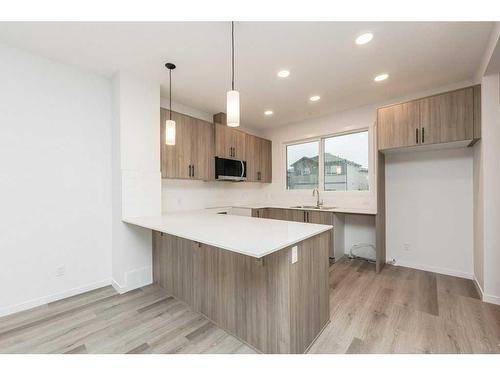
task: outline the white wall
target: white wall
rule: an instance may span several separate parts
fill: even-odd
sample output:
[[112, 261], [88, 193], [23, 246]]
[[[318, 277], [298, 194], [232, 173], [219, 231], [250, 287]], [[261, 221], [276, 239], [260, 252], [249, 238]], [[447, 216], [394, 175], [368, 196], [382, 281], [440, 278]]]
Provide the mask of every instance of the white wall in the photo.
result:
[[[0, 45], [0, 247], [0, 316], [109, 284], [111, 271], [111, 171], [110, 82], [104, 78], [14, 49]], [[61, 266], [64, 270], [64, 276], [55, 276]]]
[[497, 269], [500, 262], [500, 253], [498, 244], [500, 240], [500, 235], [498, 229], [500, 225], [500, 200], [498, 192], [500, 188], [500, 167], [498, 161], [500, 157], [500, 65], [498, 57], [500, 56], [500, 22], [496, 22], [491, 34], [482, 63], [478, 71], [478, 75], [482, 82], [481, 95], [482, 138], [474, 147], [474, 173], [473, 180], [474, 208], [474, 278], [484, 301], [500, 304], [500, 274]]
[[113, 135], [113, 170], [112, 271], [113, 285], [121, 293], [152, 283], [152, 236], [149, 230], [124, 223], [120, 220], [125, 217], [152, 216], [161, 214], [161, 184], [160, 161], [160, 133], [158, 127], [160, 120], [160, 88], [158, 84], [143, 81], [123, 72], [117, 72], [112, 80], [113, 94], [113, 119], [112, 123]]
[[482, 138], [479, 144], [475, 146], [475, 164], [478, 170], [475, 176], [475, 200], [478, 204], [475, 214], [476, 218], [475, 229], [475, 260], [482, 263], [475, 266], [475, 275], [483, 294], [483, 299], [488, 302], [500, 304], [500, 274], [499, 270], [500, 260], [500, 151], [500, 77], [498, 73], [485, 76], [482, 81]]
[[[473, 278], [473, 150], [469, 148], [405, 153], [386, 155], [386, 252], [388, 260], [396, 259], [396, 264], [462, 277]], [[409, 252], [404, 247], [405, 243], [409, 245]]]

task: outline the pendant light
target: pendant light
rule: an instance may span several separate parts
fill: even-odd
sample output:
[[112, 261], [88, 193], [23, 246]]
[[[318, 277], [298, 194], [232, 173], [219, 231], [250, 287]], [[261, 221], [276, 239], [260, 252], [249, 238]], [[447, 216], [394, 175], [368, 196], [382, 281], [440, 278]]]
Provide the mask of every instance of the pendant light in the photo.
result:
[[171, 86], [172, 88], [171, 80], [172, 82], [171, 76], [172, 70], [176, 68], [175, 64], [169, 63], [164, 64], [168, 70], [169, 68], [169, 119], [165, 123], [165, 145], [175, 145], [176, 131], [176, 123], [172, 119], [172, 101]]
[[231, 56], [232, 78], [232, 82], [231, 91], [227, 91], [227, 126], [232, 127], [238, 127], [240, 124], [240, 109], [239, 92], [234, 89], [234, 22], [231, 22]]

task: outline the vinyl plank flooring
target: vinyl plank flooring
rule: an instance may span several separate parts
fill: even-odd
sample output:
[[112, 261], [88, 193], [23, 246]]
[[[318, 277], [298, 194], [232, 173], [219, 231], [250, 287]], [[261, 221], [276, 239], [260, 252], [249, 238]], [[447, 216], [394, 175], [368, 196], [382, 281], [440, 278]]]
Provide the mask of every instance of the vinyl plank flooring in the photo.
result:
[[[373, 264], [362, 261], [343, 258], [330, 267], [329, 283], [330, 291], [330, 322], [310, 348], [310, 353], [500, 353], [500, 306], [484, 303], [479, 298], [472, 281], [408, 268], [387, 265], [379, 274], [374, 273]], [[191, 310], [187, 304], [174, 298], [158, 285], [152, 285], [121, 295], [117, 294], [112, 287], [105, 287], [5, 317], [0, 318], [0, 353], [61, 353], [74, 354], [97, 353], [222, 353], [255, 354], [255, 350], [220, 328], [201, 314]]]

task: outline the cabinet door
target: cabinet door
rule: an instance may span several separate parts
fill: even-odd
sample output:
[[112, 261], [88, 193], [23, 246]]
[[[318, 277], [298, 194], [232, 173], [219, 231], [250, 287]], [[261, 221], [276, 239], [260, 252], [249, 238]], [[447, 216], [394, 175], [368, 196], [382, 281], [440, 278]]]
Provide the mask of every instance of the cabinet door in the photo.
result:
[[225, 124], [215, 123], [215, 136], [216, 152], [216, 156], [224, 158], [229, 158], [241, 160], [245, 160], [246, 156], [245, 149], [246, 151], [246, 134], [239, 130], [232, 128], [226, 126]]
[[259, 174], [260, 168], [260, 162], [259, 151], [258, 149], [260, 145], [259, 142], [259, 138], [251, 135], [247, 135], [246, 140], [246, 155], [247, 177], [247, 181], [252, 181], [254, 182], [258, 181]]
[[442, 143], [468, 140], [472, 140], [474, 136], [474, 98], [473, 87], [463, 89], [430, 97], [420, 100], [421, 114], [421, 144], [427, 144]]
[[288, 210], [276, 208], [268, 208], [268, 213], [267, 211], [268, 216], [270, 219], [283, 220], [288, 220], [287, 217], [287, 212]]
[[309, 211], [309, 222], [312, 223], [320, 224], [333, 225], [333, 213], [331, 212], [313, 211]]
[[291, 210], [286, 210], [287, 212], [287, 220], [291, 221], [302, 222], [306, 222], [306, 211], [302, 210], [290, 209]]
[[245, 148], [247, 167], [247, 180], [257, 182], [272, 182], [272, 142], [268, 140], [248, 134], [246, 134], [246, 144]]
[[193, 123], [194, 131], [192, 140], [193, 144], [192, 161], [194, 175], [193, 178], [207, 181], [208, 180], [213, 180], [215, 175], [214, 156], [214, 133], [213, 124], [199, 119], [193, 119], [194, 125]]
[[262, 208], [258, 209], [252, 209], [252, 217], [266, 218], [270, 218], [269, 213], [269, 209], [267, 208]]
[[230, 128], [223, 124], [215, 123], [215, 140], [216, 156], [223, 158], [232, 158], [232, 149], [234, 142], [233, 138], [233, 134]]
[[169, 117], [169, 111], [162, 108], [160, 111], [161, 117], [160, 130], [161, 146], [161, 164], [162, 178], [190, 178], [189, 167], [192, 162], [191, 158], [193, 125], [191, 118], [182, 114], [172, 112], [172, 118], [176, 123], [176, 141], [175, 145], [165, 145], [165, 122]]
[[247, 134], [242, 131], [235, 129], [228, 129], [233, 132], [232, 138], [233, 140], [233, 158], [240, 160], [246, 160], [247, 158], [246, 147], [246, 142]]
[[[309, 211], [309, 221], [307, 221], [311, 223], [320, 224], [333, 225], [334, 221], [334, 214], [331, 212]], [[334, 231], [332, 230], [330, 231], [329, 250], [329, 258], [335, 258], [334, 245]]]
[[260, 156], [260, 168], [259, 172], [260, 172], [259, 176], [261, 182], [272, 183], [272, 143], [270, 140], [259, 138], [260, 147], [258, 151]]
[[398, 104], [377, 109], [377, 129], [378, 149], [383, 150], [402, 147], [413, 146], [419, 142], [418, 130], [420, 125], [419, 101], [412, 101], [406, 103]]

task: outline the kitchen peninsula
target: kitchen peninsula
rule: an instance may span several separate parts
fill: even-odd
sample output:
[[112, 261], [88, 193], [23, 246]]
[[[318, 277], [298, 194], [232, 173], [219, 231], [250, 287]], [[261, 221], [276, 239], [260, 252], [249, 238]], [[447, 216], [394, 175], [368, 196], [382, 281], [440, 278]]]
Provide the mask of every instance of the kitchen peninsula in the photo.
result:
[[127, 218], [125, 222], [153, 230], [153, 279], [170, 293], [259, 351], [266, 353], [304, 353], [329, 322], [328, 250], [332, 226], [217, 214], [196, 211], [170, 214], [155, 217]]

